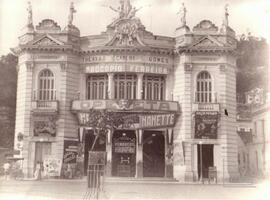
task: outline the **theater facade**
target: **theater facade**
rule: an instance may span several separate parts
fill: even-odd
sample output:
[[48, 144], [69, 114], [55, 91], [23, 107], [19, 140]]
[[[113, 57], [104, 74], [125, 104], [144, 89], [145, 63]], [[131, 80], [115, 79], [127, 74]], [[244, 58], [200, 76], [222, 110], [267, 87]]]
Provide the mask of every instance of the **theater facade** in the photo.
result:
[[236, 45], [235, 32], [229, 27], [227, 7], [221, 17], [221, 29], [208, 20], [203, 20], [191, 29], [186, 25], [186, 8], [182, 5], [179, 22], [174, 37], [155, 35], [147, 30], [136, 15], [137, 10], [128, 0], [121, 1], [118, 9], [110, 8], [118, 13], [116, 19], [99, 35], [80, 36], [80, 31], [73, 23], [75, 8], [71, 3], [67, 26], [63, 29], [52, 19], [44, 19], [34, 27], [32, 20], [32, 9], [30, 3], [28, 9], [28, 21], [19, 40], [18, 46], [12, 50], [19, 56], [15, 142], [15, 148], [20, 150], [24, 159], [22, 165], [24, 173], [29, 177], [33, 176], [37, 161], [43, 162], [46, 157], [50, 156], [60, 159], [63, 166], [68, 163], [82, 163], [86, 172], [88, 160], [88, 153], [95, 138], [94, 129], [89, 122], [96, 117], [96, 113], [112, 113], [117, 126], [107, 131], [105, 137], [99, 137], [93, 150], [106, 151], [106, 175], [114, 177], [130, 177], [139, 178], [148, 177], [173, 178], [182, 181], [197, 181], [207, 176], [208, 167], [216, 167], [218, 180], [228, 180], [238, 177], [236, 118]]

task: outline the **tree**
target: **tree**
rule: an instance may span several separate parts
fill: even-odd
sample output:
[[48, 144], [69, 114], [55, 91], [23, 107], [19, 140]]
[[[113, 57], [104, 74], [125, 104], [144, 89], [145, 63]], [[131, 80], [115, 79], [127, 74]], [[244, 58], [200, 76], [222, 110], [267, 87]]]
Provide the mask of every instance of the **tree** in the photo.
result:
[[95, 137], [94, 141], [91, 148], [91, 152], [94, 149], [96, 142], [99, 137], [106, 137], [106, 135], [108, 132], [109, 131], [113, 131], [118, 128], [124, 124], [125, 124], [125, 120], [124, 116], [126, 116], [122, 113], [116, 112], [111, 112], [105, 109], [106, 110], [97, 110], [91, 109], [90, 112], [91, 113], [90, 118], [87, 123], [87, 126], [92, 127]]
[[0, 83], [0, 88], [1, 92], [0, 97], [0, 106], [15, 107], [16, 105], [16, 99], [17, 79], [17, 75], [16, 68], [18, 61], [17, 57], [12, 54], [7, 54], [9, 55], [1, 56], [0, 61], [0, 72], [1, 76]]
[[260, 38], [253, 36], [249, 32], [248, 36], [242, 35], [239, 39], [237, 45], [237, 51], [239, 52], [239, 56], [237, 60], [237, 93], [243, 94], [248, 91], [257, 87], [263, 88], [263, 89], [267, 90], [267, 82], [269, 79], [268, 75], [269, 70], [268, 55], [268, 44], [264, 38]]
[[12, 148], [14, 139], [14, 135], [15, 113], [16, 99], [17, 79], [17, 75], [16, 68], [18, 61], [17, 57], [12, 54], [7, 54], [9, 55], [1, 56], [0, 59], [0, 73], [1, 77], [0, 82], [0, 105], [1, 109], [0, 124], [1, 129], [0, 130], [0, 146], [2, 146], [8, 148]]

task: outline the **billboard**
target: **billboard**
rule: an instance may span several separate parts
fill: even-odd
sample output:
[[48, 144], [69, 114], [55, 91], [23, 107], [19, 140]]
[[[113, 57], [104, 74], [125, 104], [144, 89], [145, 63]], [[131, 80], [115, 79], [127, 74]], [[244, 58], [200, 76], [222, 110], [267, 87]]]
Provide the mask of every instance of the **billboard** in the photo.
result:
[[208, 111], [197, 111], [199, 112], [195, 112], [195, 138], [198, 139], [217, 139], [217, 135], [218, 119], [218, 112]]

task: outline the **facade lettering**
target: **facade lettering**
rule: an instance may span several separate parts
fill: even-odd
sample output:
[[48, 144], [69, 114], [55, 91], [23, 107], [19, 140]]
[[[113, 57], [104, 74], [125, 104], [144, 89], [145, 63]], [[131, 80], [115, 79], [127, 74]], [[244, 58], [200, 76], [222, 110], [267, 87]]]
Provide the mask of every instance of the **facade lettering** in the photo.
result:
[[159, 114], [157, 115], [143, 115], [139, 116], [139, 127], [142, 128], [162, 127], [167, 126], [165, 127], [173, 126], [175, 122], [175, 114]]
[[175, 112], [179, 112], [179, 106], [178, 102], [155, 101], [139, 100], [133, 100], [126, 102], [127, 103], [125, 104], [129, 106], [123, 106], [119, 100], [87, 100], [83, 101], [73, 101], [72, 106], [72, 110], [76, 112], [77, 111], [87, 111], [90, 109], [100, 109], [121, 110], [126, 110], [147, 111], [160, 111]]
[[163, 74], [168, 74], [169, 72], [168, 66], [164, 66], [150, 65], [147, 66], [139, 64], [138, 65], [132, 64], [100, 64], [96, 65], [89, 65], [85, 67], [85, 73], [102, 73], [107, 72], [105, 73], [112, 72], [127, 72], [144, 73]]

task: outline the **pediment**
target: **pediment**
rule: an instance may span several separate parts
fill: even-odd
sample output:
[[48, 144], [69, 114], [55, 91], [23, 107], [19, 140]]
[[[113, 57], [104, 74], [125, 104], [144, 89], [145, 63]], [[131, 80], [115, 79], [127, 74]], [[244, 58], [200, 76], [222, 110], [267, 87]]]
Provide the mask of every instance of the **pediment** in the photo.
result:
[[64, 43], [60, 41], [49, 35], [44, 35], [44, 36], [36, 40], [31, 42], [32, 45], [45, 46], [53, 46], [64, 45]]
[[199, 47], [206, 47], [204, 48], [211, 47], [223, 47], [224, 45], [220, 42], [214, 38], [210, 36], [206, 36], [200, 39], [192, 45], [190, 46], [198, 48]]

